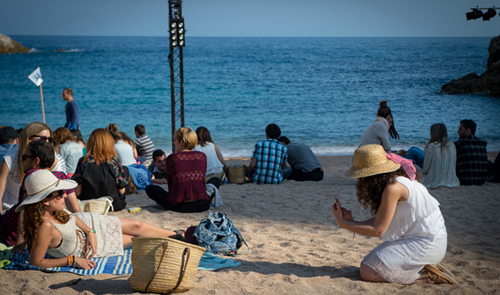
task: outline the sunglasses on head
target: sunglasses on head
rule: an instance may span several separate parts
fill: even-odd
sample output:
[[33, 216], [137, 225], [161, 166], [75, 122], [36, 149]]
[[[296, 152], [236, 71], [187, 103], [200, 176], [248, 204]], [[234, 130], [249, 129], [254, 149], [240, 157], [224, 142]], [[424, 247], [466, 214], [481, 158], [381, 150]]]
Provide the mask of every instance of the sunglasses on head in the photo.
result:
[[24, 161], [28, 158], [34, 158], [37, 156], [31, 155], [24, 155], [23, 153], [22, 157], [22, 161]]
[[42, 136], [36, 135], [32, 135], [30, 138], [30, 139], [34, 137], [40, 138], [37, 140], [45, 141], [51, 143], [52, 143], [54, 139], [51, 137]]

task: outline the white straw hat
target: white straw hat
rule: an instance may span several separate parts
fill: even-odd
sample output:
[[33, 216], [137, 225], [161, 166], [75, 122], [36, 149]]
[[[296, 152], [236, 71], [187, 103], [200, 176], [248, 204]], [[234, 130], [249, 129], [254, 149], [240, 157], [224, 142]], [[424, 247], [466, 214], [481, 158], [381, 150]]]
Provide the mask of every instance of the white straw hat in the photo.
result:
[[78, 184], [72, 180], [61, 180], [54, 176], [52, 172], [42, 169], [34, 172], [26, 178], [25, 183], [26, 190], [27, 192], [27, 196], [23, 202], [18, 206], [15, 211], [18, 212], [22, 211], [25, 205], [33, 204], [37, 203], [41, 201], [51, 194], [56, 191], [71, 189], [75, 188]]
[[401, 164], [396, 163], [388, 158], [386, 153], [381, 145], [374, 144], [370, 144], [359, 147], [354, 153], [353, 160], [353, 165], [350, 169], [346, 174], [347, 177], [354, 178], [361, 178], [395, 171], [401, 167]]

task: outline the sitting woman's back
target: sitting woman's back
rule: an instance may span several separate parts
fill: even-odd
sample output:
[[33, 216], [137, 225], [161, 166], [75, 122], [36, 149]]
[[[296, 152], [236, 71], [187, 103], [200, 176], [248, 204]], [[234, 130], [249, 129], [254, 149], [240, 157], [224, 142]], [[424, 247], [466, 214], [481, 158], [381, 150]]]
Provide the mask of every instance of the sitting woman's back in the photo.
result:
[[123, 140], [122, 132], [119, 130], [117, 125], [113, 123], [108, 125], [107, 130], [113, 138], [115, 143], [114, 145], [116, 153], [121, 164], [125, 166], [135, 164], [134, 151], [132, 146], [131, 146]]
[[204, 153], [207, 159], [207, 163], [206, 180], [207, 180], [213, 177], [216, 177], [220, 179], [224, 176], [224, 169], [226, 166], [226, 164], [219, 149], [215, 144], [212, 139], [210, 133], [207, 128], [203, 127], [199, 127], [195, 130], [198, 138], [198, 143], [194, 149], [194, 151], [198, 151]]
[[67, 128], [63, 127], [58, 127], [54, 132], [54, 140], [56, 145], [59, 146], [59, 154], [64, 160], [66, 164], [66, 170], [70, 177], [75, 171], [78, 161], [83, 155], [83, 150], [80, 144], [76, 142], [76, 138]]
[[425, 156], [423, 167], [422, 183], [428, 188], [432, 189], [443, 186], [448, 187], [458, 187], [460, 184], [458, 177], [456, 175], [456, 150], [454, 144], [448, 141], [447, 130], [446, 126], [443, 124], [433, 124], [431, 127], [431, 138], [424, 150]]
[[89, 138], [87, 148], [87, 154], [79, 160], [76, 171], [72, 178], [79, 184], [76, 190], [78, 198], [82, 200], [94, 199], [104, 196], [112, 196], [114, 211], [118, 211], [124, 208], [126, 204], [125, 199], [125, 188], [128, 183], [127, 179], [128, 177], [117, 157], [114, 148], [114, 140], [106, 129], [95, 129]]

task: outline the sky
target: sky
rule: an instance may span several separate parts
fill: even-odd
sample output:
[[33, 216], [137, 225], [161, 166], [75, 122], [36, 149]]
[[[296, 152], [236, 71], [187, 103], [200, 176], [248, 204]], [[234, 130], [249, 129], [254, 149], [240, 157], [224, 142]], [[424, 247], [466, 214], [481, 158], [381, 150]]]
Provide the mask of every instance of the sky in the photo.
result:
[[[500, 19], [498, 15], [489, 21], [476, 20], [466, 21], [465, 13], [472, 7], [492, 7], [496, 2], [483, 0], [472, 1], [466, 0], [326, 0], [184, 0], [182, 4], [182, 14], [185, 20], [186, 37], [210, 36], [263, 37], [463, 37], [492, 37], [500, 34]], [[8, 35], [56, 35], [79, 36], [167, 36], [168, 18], [168, 0], [87, 0], [83, 1], [67, 0], [0, 0], [0, 33]]]

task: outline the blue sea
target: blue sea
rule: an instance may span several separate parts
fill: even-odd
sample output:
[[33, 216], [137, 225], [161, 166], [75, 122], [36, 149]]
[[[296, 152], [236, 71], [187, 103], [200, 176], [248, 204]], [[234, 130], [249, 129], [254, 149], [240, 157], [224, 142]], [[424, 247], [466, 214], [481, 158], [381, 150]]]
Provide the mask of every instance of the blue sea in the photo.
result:
[[[500, 147], [500, 99], [486, 95], [444, 95], [440, 93], [441, 85], [472, 72], [480, 74], [485, 72], [490, 38], [306, 38], [188, 37], [184, 50], [185, 118], [186, 125], [195, 129], [199, 126], [207, 126], [224, 156], [249, 156], [256, 141], [265, 139], [265, 125], [275, 122], [292, 141], [307, 143], [319, 155], [350, 154], [355, 150], [365, 129], [375, 118], [379, 101], [388, 99], [400, 139], [391, 141], [394, 149], [407, 148], [413, 145], [424, 147], [429, 138], [429, 128], [434, 123], [446, 123], [450, 140], [456, 140], [460, 119], [473, 119], [478, 125], [477, 136], [488, 141], [489, 151], [498, 151]], [[135, 124], [143, 124], [156, 146], [171, 151], [170, 79], [168, 60], [169, 46], [167, 37], [104, 37], [10, 36], [33, 50], [28, 54], [0, 55], [0, 124], [19, 128], [32, 121], [42, 121], [40, 89], [27, 78], [37, 67], [41, 67], [46, 122], [54, 129], [65, 124], [64, 103], [61, 96], [62, 88], [71, 87], [80, 109], [80, 122], [85, 140], [94, 129], [114, 123], [133, 138]]]

